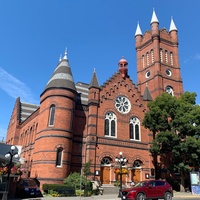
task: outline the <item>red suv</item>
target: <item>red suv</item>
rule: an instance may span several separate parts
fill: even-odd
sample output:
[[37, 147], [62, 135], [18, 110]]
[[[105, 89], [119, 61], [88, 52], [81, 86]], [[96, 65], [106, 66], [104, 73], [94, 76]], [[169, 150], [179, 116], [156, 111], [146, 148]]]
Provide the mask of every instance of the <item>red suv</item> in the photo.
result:
[[140, 200], [153, 199], [157, 199], [172, 200], [173, 194], [172, 186], [166, 181], [162, 180], [150, 180], [146, 181], [138, 182], [135, 186], [131, 188], [127, 188], [122, 190], [121, 199], [124, 200]]

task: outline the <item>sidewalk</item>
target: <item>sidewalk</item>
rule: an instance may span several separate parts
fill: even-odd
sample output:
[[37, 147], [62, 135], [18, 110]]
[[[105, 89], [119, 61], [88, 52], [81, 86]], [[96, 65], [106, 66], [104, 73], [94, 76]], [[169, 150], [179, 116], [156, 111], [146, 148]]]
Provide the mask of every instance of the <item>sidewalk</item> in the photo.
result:
[[[88, 197], [81, 196], [77, 197], [50, 197], [34, 198], [28, 200], [67, 200], [65, 199], [70, 200], [100, 200], [98, 199], [105, 200], [120, 200], [122, 199], [118, 198], [117, 194], [106, 194], [102, 195], [96, 195]], [[190, 192], [174, 192], [174, 197], [181, 198], [193, 198], [200, 199], [200, 193], [199, 195], [193, 194]]]

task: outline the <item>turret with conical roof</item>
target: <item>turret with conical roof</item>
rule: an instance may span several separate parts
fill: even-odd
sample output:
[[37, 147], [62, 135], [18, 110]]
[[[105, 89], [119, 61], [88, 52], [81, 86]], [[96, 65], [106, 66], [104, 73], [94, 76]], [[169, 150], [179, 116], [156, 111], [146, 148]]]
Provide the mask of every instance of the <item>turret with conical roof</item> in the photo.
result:
[[[49, 175], [53, 181], [62, 181], [70, 171], [71, 155], [72, 149], [73, 127], [74, 113], [77, 95], [77, 94], [72, 74], [67, 56], [67, 52], [65, 50], [65, 54], [58, 64], [52, 76], [48, 82], [43, 92], [40, 97], [40, 112], [38, 118], [38, 126], [35, 143], [35, 153], [33, 156], [34, 163], [32, 173], [33, 178], [36, 174], [40, 179], [45, 181], [46, 183], [50, 183], [48, 179], [46, 179], [46, 170], [50, 173]], [[62, 165], [62, 170], [59, 169]]]
[[171, 21], [169, 31], [171, 37], [174, 45], [178, 45], [178, 37], [177, 33], [178, 31], [174, 22], [173, 18], [171, 18]]
[[153, 12], [150, 24], [151, 25], [152, 33], [152, 37], [160, 35], [159, 34], [159, 22], [154, 9], [153, 8]]

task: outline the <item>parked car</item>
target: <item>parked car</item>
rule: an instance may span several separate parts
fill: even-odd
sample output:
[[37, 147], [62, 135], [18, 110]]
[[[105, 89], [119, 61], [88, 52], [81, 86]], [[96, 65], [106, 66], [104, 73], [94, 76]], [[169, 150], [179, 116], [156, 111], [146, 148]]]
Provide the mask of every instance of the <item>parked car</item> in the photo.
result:
[[158, 199], [171, 200], [173, 196], [173, 192], [172, 187], [167, 181], [161, 180], [149, 180], [147, 181], [143, 181], [139, 182], [131, 188], [127, 188], [122, 190], [121, 197], [122, 200], [139, 200], [154, 199]]
[[17, 183], [16, 190], [16, 197], [19, 198], [25, 198], [40, 197], [42, 196], [39, 186], [35, 179], [28, 178], [26, 179], [21, 178]]

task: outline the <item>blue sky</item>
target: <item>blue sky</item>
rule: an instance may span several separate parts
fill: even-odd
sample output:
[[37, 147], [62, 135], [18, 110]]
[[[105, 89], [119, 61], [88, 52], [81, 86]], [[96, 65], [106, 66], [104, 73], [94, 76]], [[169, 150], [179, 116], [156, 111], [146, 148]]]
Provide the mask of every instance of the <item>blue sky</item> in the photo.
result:
[[5, 138], [6, 132], [12, 111], [17, 97], [20, 97], [22, 102], [39, 104], [40, 95], [51, 76], [59, 60], [60, 54], [63, 54], [66, 47], [68, 50], [68, 57], [75, 82], [81, 82], [90, 83], [93, 72], [95, 67], [100, 85], [102, 84], [118, 70], [118, 62], [123, 55], [129, 63], [129, 74], [134, 83], [137, 83], [136, 65], [135, 41], [134, 37], [138, 20], [143, 33], [150, 28], [150, 21], [154, 7], [159, 23], [159, 27], [169, 29], [171, 16], [172, 17], [178, 30], [179, 44], [179, 53], [181, 72], [183, 80], [184, 91], [197, 92], [197, 103], [200, 104], [200, 93], [199, 89], [200, 83], [199, 75], [200, 69], [200, 25], [199, 21], [200, 17], [200, 1], [196, 0], [170, 0], [166, 1], [158, 0], [66, 0], [10, 0], [0, 2], [0, 139]]

